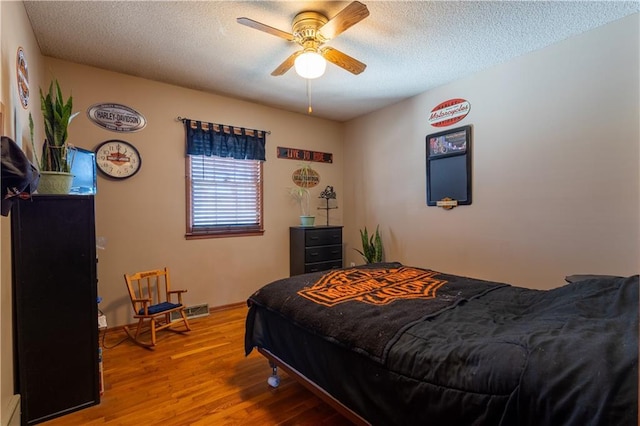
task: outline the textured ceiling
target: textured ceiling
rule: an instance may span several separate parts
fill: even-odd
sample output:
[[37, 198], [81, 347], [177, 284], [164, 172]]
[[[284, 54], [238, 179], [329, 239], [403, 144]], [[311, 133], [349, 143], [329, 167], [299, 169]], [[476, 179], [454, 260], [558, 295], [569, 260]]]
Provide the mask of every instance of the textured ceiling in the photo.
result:
[[[25, 7], [42, 53], [48, 56], [185, 87], [229, 96], [305, 114], [307, 110], [307, 83], [292, 70], [280, 77], [269, 75], [280, 63], [298, 48], [296, 44], [236, 23], [236, 17], [247, 17], [290, 33], [292, 19], [300, 11], [315, 10], [331, 18], [351, 2], [347, 1], [324, 2], [276, 1], [25, 1]], [[356, 76], [330, 63], [325, 75], [311, 82], [313, 115], [339, 121], [345, 121], [399, 101], [639, 11], [639, 1], [571, 2], [477, 1], [364, 1], [371, 15], [331, 41], [329, 45], [367, 64], [366, 71]]]

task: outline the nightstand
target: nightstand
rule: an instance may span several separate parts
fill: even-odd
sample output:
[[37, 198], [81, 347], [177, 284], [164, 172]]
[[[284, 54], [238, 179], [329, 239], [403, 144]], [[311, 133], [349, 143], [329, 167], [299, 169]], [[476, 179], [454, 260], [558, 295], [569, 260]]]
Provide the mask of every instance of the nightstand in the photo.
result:
[[343, 267], [342, 226], [316, 226], [312, 227], [290, 227], [290, 275], [292, 276], [307, 273], [339, 268]]

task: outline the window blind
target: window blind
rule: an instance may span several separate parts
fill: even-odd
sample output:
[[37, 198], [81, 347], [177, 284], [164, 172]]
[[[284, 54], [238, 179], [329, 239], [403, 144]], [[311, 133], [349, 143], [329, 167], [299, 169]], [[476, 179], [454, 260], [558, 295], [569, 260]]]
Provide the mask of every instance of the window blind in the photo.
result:
[[232, 229], [248, 231], [253, 230], [262, 231], [262, 163], [258, 160], [238, 160], [213, 156], [208, 156], [189, 156], [191, 171], [191, 185], [192, 233], [210, 233], [216, 230], [223, 232]]

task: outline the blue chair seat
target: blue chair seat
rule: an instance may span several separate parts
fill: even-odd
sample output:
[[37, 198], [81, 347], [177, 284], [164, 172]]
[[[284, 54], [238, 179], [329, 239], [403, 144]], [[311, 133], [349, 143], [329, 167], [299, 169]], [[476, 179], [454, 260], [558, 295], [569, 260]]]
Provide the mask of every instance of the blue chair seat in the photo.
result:
[[[152, 314], [151, 315], [163, 312], [169, 310], [177, 308], [183, 306], [180, 304], [176, 304], [168, 302], [163, 302], [158, 304], [149, 306], [148, 309], [148, 314]], [[144, 309], [140, 309], [138, 312], [139, 315], [144, 315]]]

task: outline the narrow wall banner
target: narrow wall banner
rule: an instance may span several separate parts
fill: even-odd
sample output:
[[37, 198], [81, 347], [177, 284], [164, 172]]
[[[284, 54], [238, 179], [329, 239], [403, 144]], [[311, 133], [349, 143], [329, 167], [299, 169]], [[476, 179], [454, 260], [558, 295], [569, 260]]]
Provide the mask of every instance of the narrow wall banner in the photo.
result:
[[333, 159], [332, 153], [328, 153], [305, 150], [292, 148], [282, 147], [277, 147], [277, 158], [288, 159], [326, 163], [332, 163]]

